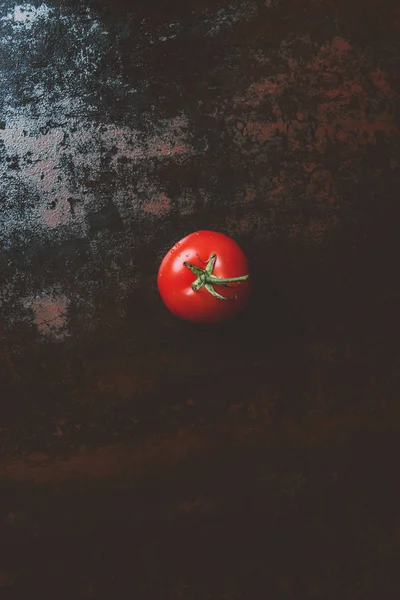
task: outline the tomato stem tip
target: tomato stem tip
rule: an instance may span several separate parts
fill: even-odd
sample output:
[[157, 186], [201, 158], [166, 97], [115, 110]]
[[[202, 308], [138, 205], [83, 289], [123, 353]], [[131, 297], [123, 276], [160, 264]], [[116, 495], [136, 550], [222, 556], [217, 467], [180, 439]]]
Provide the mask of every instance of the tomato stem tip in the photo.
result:
[[236, 286], [228, 285], [231, 283], [240, 283], [245, 281], [249, 278], [249, 274], [232, 278], [219, 278], [212, 274], [217, 257], [216, 253], [212, 253], [205, 268], [199, 267], [192, 264], [187, 261], [184, 262], [184, 266], [191, 270], [197, 278], [191, 286], [194, 291], [198, 291], [203, 287], [213, 296], [221, 300], [231, 300], [234, 298], [228, 298], [223, 296], [216, 291], [213, 286], [218, 285], [231, 288]]

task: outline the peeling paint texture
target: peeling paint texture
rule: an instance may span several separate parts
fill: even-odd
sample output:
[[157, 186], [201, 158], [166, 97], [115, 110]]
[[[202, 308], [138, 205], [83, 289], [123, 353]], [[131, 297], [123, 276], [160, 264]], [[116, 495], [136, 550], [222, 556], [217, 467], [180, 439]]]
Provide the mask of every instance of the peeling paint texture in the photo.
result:
[[[398, 279], [400, 248], [400, 12], [397, 0], [169, 0], [55, 0], [23, 2], [0, 1], [0, 596], [11, 600], [39, 595], [42, 599], [233, 600], [378, 600], [400, 599], [400, 500], [396, 461], [400, 453], [400, 287]], [[155, 286], [158, 266], [166, 251], [184, 235], [203, 227], [231, 234], [242, 245], [251, 265], [253, 293], [249, 310], [232, 324], [202, 329], [176, 320], [162, 305]]]

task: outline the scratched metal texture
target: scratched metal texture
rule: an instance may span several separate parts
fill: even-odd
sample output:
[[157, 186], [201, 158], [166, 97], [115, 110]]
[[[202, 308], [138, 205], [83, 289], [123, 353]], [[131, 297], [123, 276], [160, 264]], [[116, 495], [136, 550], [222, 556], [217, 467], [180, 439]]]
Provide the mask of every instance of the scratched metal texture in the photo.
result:
[[[399, 291], [400, 219], [400, 6], [395, 0], [270, 0], [102, 1], [33, 1], [29, 3], [0, 2], [0, 596], [9, 600], [39, 594], [41, 598], [73, 599], [302, 600], [390, 600], [400, 597], [400, 492], [397, 463], [400, 452], [400, 295]], [[156, 290], [156, 273], [163, 254], [183, 235], [200, 228], [218, 229], [236, 238], [249, 257], [254, 287], [250, 308], [235, 322], [219, 327], [197, 327], [178, 321], [164, 309]]]

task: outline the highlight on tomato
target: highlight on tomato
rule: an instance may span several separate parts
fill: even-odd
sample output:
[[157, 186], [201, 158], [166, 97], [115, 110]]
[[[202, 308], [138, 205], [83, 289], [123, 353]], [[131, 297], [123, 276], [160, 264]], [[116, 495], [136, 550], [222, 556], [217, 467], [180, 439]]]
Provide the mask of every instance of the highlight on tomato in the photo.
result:
[[242, 311], [247, 304], [250, 292], [249, 267], [245, 254], [234, 240], [226, 235], [215, 231], [201, 230], [190, 234], [179, 241], [167, 252], [160, 265], [157, 282], [160, 295], [167, 308], [179, 318], [196, 323], [219, 323], [232, 318]]

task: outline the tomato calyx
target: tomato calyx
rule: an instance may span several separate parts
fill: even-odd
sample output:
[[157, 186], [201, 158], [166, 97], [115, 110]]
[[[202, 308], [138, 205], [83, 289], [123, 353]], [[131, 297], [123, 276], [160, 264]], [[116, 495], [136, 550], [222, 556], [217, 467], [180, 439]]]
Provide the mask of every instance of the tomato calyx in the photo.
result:
[[190, 269], [195, 274], [197, 278], [191, 286], [193, 291], [198, 291], [203, 287], [213, 296], [221, 300], [231, 300], [234, 298], [228, 298], [223, 296], [216, 291], [213, 286], [217, 284], [226, 287], [236, 287], [229, 284], [233, 283], [239, 283], [247, 280], [250, 275], [246, 275], [232, 278], [220, 278], [213, 275], [213, 271], [217, 257], [216, 253], [212, 253], [204, 269], [186, 261], [184, 262], [184, 266]]

